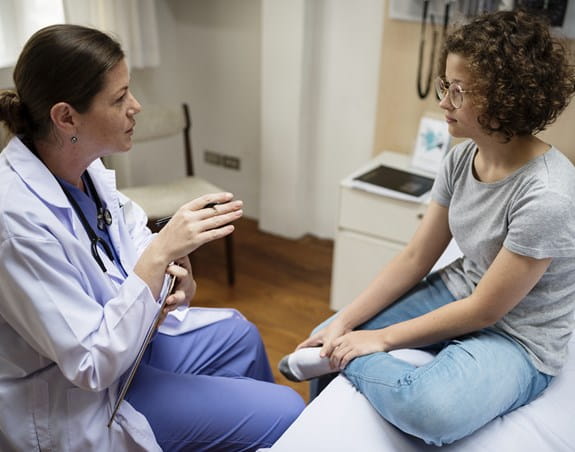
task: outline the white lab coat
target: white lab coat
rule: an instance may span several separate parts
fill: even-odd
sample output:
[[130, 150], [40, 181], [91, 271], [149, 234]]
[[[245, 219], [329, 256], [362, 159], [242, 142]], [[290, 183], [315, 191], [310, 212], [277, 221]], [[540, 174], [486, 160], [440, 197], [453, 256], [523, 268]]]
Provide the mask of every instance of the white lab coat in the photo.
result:
[[[104, 274], [91, 254], [88, 237], [57, 181], [33, 153], [28, 150], [18, 138], [13, 138], [0, 156], [0, 345], [0, 450], [108, 451], [159, 450], [152, 431], [146, 419], [124, 400], [110, 429], [106, 427], [118, 390], [118, 381], [134, 360], [147, 330], [158, 310], [158, 304], [145, 283], [131, 271], [140, 253], [153, 237], [147, 227], [145, 213], [116, 190], [114, 172], [106, 169], [98, 159], [88, 168], [100, 196], [111, 212], [113, 221], [109, 229], [111, 240], [128, 275], [126, 279], [104, 253], [100, 253], [108, 271]], [[171, 319], [171, 335], [194, 327], [182, 323], [182, 329]]]

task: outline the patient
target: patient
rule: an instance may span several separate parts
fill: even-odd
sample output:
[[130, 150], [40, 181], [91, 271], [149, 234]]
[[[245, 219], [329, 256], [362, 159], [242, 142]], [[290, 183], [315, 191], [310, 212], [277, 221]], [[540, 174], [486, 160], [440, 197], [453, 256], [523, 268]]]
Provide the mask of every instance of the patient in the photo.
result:
[[[561, 43], [550, 35], [547, 23], [524, 12], [502, 11], [481, 16], [451, 32], [444, 43], [436, 89], [451, 136], [469, 139], [454, 147], [446, 157], [432, 189], [432, 198], [422, 223], [405, 249], [386, 265], [370, 285], [343, 310], [317, 327], [295, 352], [281, 360], [280, 369], [289, 379], [300, 381], [319, 377], [312, 382], [312, 398], [339, 370], [370, 402], [382, 417], [405, 432], [437, 446], [451, 443], [476, 431], [486, 423], [536, 399], [561, 370], [567, 355], [567, 345], [575, 324], [575, 168], [559, 150], [536, 136], [557, 118], [569, 102], [575, 90], [575, 74]], [[431, 363], [418, 368], [387, 353], [399, 348], [419, 348], [437, 352]], [[428, 273], [453, 237], [465, 255], [432, 275]]]

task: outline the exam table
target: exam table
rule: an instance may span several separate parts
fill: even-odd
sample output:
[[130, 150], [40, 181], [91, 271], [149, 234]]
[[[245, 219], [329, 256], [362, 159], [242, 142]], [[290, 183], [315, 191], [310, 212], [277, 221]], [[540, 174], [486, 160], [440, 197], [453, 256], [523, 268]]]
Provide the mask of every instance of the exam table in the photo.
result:
[[[382, 418], [362, 395], [341, 375], [335, 378], [320, 395], [309, 404], [299, 417], [269, 451], [274, 452], [301, 452], [314, 451], [349, 452], [353, 451], [370, 452], [423, 452], [440, 450], [450, 452], [575, 452], [575, 335], [571, 337], [567, 364], [542, 395], [531, 403], [494, 420], [468, 437], [440, 448], [425, 443], [400, 431]], [[432, 358], [432, 354], [423, 351], [404, 349], [392, 352], [395, 356], [420, 366]]]

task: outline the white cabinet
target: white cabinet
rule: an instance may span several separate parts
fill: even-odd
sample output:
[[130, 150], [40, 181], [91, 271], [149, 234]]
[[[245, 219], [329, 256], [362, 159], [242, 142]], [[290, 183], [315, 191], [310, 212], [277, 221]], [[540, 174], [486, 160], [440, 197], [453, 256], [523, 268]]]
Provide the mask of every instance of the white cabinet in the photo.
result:
[[339, 310], [353, 300], [373, 279], [386, 262], [392, 259], [407, 243], [419, 225], [426, 207], [426, 203], [400, 200], [351, 187], [351, 179], [381, 164], [407, 170], [409, 163], [409, 155], [384, 151], [365, 166], [344, 179], [340, 184], [340, 193], [338, 223], [334, 248], [334, 262], [332, 274], [330, 307], [334, 310]]

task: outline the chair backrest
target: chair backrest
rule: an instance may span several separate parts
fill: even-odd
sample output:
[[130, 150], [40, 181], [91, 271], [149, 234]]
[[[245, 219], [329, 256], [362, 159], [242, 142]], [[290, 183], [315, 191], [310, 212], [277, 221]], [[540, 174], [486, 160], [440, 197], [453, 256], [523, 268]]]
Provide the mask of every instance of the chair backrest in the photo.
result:
[[144, 106], [142, 110], [136, 117], [136, 127], [134, 137], [134, 142], [142, 142], [182, 133], [183, 137], [186, 168], [186, 176], [194, 176], [191, 136], [191, 119], [188, 105], [184, 103], [172, 106], [155, 104]]

